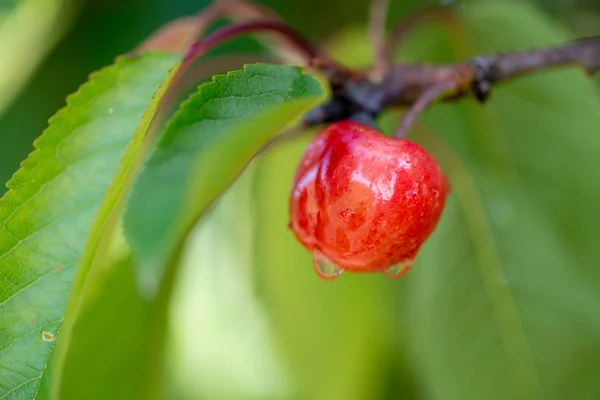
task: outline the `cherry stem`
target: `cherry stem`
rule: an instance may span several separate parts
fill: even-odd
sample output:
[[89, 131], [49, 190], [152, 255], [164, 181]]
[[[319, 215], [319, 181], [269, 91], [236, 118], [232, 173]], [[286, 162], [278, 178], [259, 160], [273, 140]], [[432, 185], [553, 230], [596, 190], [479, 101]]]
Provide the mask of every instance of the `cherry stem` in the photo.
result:
[[385, 39], [386, 37], [385, 31], [387, 18], [389, 7], [389, 0], [371, 0], [370, 14], [369, 19], [369, 34], [374, 51], [375, 64], [374, 69], [375, 74], [380, 77], [384, 75], [391, 65], [387, 56]]
[[395, 133], [395, 138], [402, 138], [406, 136], [410, 128], [414, 123], [418, 116], [446, 93], [454, 89], [454, 82], [442, 82], [429, 88], [425, 91], [405, 114], [398, 128]]

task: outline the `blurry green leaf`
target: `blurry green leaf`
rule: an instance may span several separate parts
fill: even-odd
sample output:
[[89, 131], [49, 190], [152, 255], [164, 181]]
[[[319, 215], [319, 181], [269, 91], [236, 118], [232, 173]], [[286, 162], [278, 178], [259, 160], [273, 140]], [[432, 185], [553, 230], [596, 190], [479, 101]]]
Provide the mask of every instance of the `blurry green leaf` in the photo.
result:
[[[201, 85], [199, 91], [188, 100], [167, 126], [165, 134], [149, 158], [131, 198], [125, 219], [132, 250], [121, 232], [120, 205], [113, 206], [98, 241], [88, 245], [93, 257], [90, 261], [79, 296], [74, 297], [70, 306], [69, 341], [65, 343], [63, 357], [64, 368], [59, 395], [61, 399], [84, 399], [104, 398], [107, 389], [125, 399], [144, 399], [161, 398], [162, 392], [165, 336], [172, 283], [176, 275], [181, 247], [194, 223], [206, 209], [236, 177], [264, 143], [321, 98], [321, 90], [317, 83], [296, 68], [252, 64], [243, 71], [217, 77], [212, 83]], [[151, 251], [160, 263], [148, 276], [158, 286], [158, 296], [142, 296], [139, 291], [139, 274], [144, 272], [138, 262], [150, 262], [147, 254], [140, 255], [134, 250]], [[164, 230], [174, 237], [157, 236], [143, 232], [143, 228]]]
[[75, 8], [79, 7], [76, 0], [5, 0], [0, 3], [0, 113], [17, 93], [41, 60], [66, 31], [69, 26]]
[[[413, 270], [406, 279], [410, 287], [408, 325], [415, 363], [422, 374], [422, 387], [428, 397], [435, 399], [596, 399], [600, 397], [600, 316], [597, 306], [600, 302], [600, 252], [596, 243], [600, 233], [600, 172], [597, 161], [600, 147], [600, 103], [592, 83], [580, 72], [571, 70], [547, 72], [497, 87], [485, 107], [469, 101], [458, 105], [437, 106], [427, 114], [426, 122], [443, 141], [431, 140], [422, 131], [415, 134], [443, 162], [452, 182], [453, 192], [439, 227], [418, 257]], [[477, 53], [525, 49], [563, 42], [565, 38], [558, 29], [531, 8], [520, 3], [496, 3], [479, 6], [468, 6], [465, 15], [473, 42], [465, 45]]]
[[[321, 87], [314, 79], [301, 73], [300, 69], [263, 64], [247, 65], [243, 71], [232, 72], [225, 76], [218, 76], [210, 83], [201, 85], [197, 93], [182, 105], [181, 109], [168, 125], [164, 135], [146, 164], [135, 186], [125, 217], [125, 229], [135, 257], [139, 260], [139, 276], [141, 288], [146, 294], [154, 295], [165, 271], [166, 262], [173, 249], [206, 208], [228, 185], [251, 158], [265, 143], [318, 101], [322, 95]], [[274, 109], [269, 117], [265, 117], [265, 110]]]
[[340, 60], [349, 67], [358, 69], [370, 67], [373, 63], [373, 47], [369, 41], [366, 32], [366, 28], [362, 25], [350, 26], [343, 29], [340, 29], [330, 36], [324, 44], [329, 55], [336, 60]]
[[248, 400], [287, 399], [292, 398], [289, 384], [292, 380], [287, 367], [282, 362], [272, 328], [267, 317], [265, 307], [259, 301], [254, 284], [256, 280], [253, 268], [255, 250], [253, 224], [257, 222], [252, 201], [253, 181], [255, 168], [251, 166], [232, 185], [205, 214], [188, 239], [178, 275], [171, 308], [172, 344], [166, 351], [173, 366], [169, 369], [175, 388], [186, 394], [180, 398], [191, 399]]
[[0, 398], [47, 398], [48, 363], [62, 320], [69, 289], [94, 217], [141, 116], [168, 70], [176, 60], [175, 56], [154, 54], [135, 59], [121, 58], [116, 64], [97, 73], [75, 94], [69, 98], [67, 107], [52, 118], [49, 129], [35, 142], [36, 149], [9, 183], [9, 191], [0, 201], [0, 319]]

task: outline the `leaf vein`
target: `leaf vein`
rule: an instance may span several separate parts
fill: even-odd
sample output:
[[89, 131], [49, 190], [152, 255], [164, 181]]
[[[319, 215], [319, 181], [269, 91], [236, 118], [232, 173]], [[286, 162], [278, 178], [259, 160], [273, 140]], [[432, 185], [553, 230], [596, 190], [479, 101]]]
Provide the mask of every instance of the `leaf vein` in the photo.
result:
[[4, 399], [5, 398], [10, 394], [14, 392], [18, 389], [27, 384], [33, 381], [37, 380], [41, 378], [41, 373], [40, 375], [30, 379], [16, 386], [4, 394], [5, 395], [0, 396], [0, 399]]
[[[28, 199], [24, 202], [15, 207], [15, 209], [4, 219], [3, 224], [3, 230], [5, 230], [7, 223], [11, 220], [14, 215], [18, 211], [24, 207], [31, 201], [39, 195], [42, 190], [63, 174], [68, 171], [73, 167], [94, 157], [116, 149], [122, 149], [122, 143], [118, 143], [118, 145], [114, 144], [100, 149], [81, 158], [68, 165], [63, 169], [58, 172], [57, 174], [50, 178], [39, 186], [35, 193], [31, 194]], [[11, 188], [11, 192], [15, 190], [17, 188]], [[7, 195], [10, 193], [9, 191]]]
[[[4, 254], [0, 255], [0, 261], [2, 261], [6, 256], [10, 255], [14, 251], [18, 249], [18, 246], [26, 242], [37, 235], [50, 227], [55, 223], [61, 220], [67, 216], [85, 207], [98, 202], [102, 199], [95, 198], [81, 203], [67, 211], [57, 216], [35, 230], [30, 232], [25, 236], [18, 241], [13, 244]], [[2, 304], [0, 302], [0, 307]]]
[[0, 308], [4, 306], [8, 302], [12, 299], [31, 286], [36, 284], [40, 281], [50, 276], [55, 273], [68, 268], [76, 264], [74, 261], [73, 263], [65, 265], [63, 269], [52, 268], [51, 270], [35, 279], [35, 280], [30, 282], [16, 291], [16, 292], [0, 303]]

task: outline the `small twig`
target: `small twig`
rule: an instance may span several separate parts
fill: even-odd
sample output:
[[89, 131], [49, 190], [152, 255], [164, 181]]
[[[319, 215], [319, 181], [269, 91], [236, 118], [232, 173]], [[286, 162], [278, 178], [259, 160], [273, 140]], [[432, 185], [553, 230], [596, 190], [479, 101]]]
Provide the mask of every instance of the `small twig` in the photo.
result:
[[455, 82], [442, 82], [427, 89], [411, 107], [404, 116], [398, 128], [395, 133], [395, 138], [401, 138], [407, 135], [408, 131], [415, 121], [417, 117], [437, 100], [441, 98], [447, 92], [454, 90]]
[[231, 25], [224, 27], [197, 41], [191, 46], [185, 57], [185, 63], [189, 60], [195, 60], [204, 54], [209, 50], [226, 41], [245, 34], [260, 32], [270, 32], [278, 34], [286, 39], [301, 52], [303, 53], [309, 63], [319, 55], [318, 49], [302, 35], [286, 24], [278, 21], [258, 21]]
[[[216, 4], [234, 6], [239, 9], [235, 12], [228, 13], [227, 17], [233, 22], [238, 23], [242, 23], [260, 20], [268, 20], [284, 22], [286, 21], [278, 14], [264, 5], [243, 0], [216, 0]], [[271, 52], [287, 62], [294, 63], [301, 63], [305, 60], [302, 54], [298, 54], [297, 48], [292, 45], [283, 38], [274, 36], [272, 37], [262, 37], [258, 38]]]
[[386, 23], [389, 6], [389, 0], [371, 0], [368, 30], [374, 53], [374, 58], [375, 62], [374, 67], [374, 75], [381, 78], [389, 69], [391, 64], [388, 61], [386, 49]]

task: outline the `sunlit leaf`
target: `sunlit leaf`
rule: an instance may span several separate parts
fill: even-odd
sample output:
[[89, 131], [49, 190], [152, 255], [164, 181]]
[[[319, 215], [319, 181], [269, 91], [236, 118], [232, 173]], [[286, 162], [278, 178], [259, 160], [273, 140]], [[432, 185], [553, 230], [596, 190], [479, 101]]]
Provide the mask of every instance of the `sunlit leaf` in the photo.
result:
[[[125, 218], [126, 238], [121, 234], [120, 208], [114, 208], [94, 253], [79, 297], [73, 299], [76, 311], [70, 330], [70, 340], [66, 348], [60, 399], [104, 398], [107, 387], [127, 399], [161, 398], [166, 328], [173, 280], [176, 276], [181, 248], [189, 232], [198, 218], [231, 183], [265, 142], [321, 99], [323, 93], [317, 83], [298, 69], [283, 66], [251, 65], [244, 70], [215, 78], [212, 83], [204, 84], [182, 107], [167, 126], [165, 133], [147, 162], [133, 191]], [[151, 287], [140, 286], [140, 277], [150, 277]], [[144, 231], [156, 228], [168, 232], [168, 236]], [[149, 258], [148, 250], [156, 258]], [[124, 367], [129, 374], [121, 374]]]
[[46, 389], [48, 364], [61, 323], [70, 286], [95, 214], [119, 165], [119, 161], [144, 111], [169, 68], [176, 60], [174, 56], [154, 54], [135, 59], [122, 58], [116, 64], [97, 73], [75, 94], [68, 98], [68, 106], [51, 119], [50, 126], [36, 142], [36, 149], [24, 163], [8, 185], [10, 190], [0, 201], [0, 325], [0, 398], [43, 398]]

